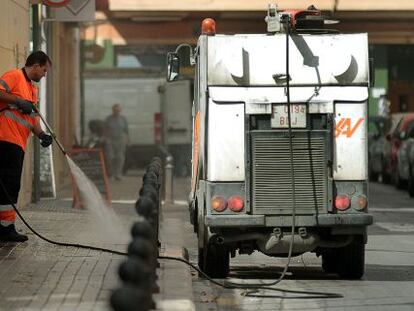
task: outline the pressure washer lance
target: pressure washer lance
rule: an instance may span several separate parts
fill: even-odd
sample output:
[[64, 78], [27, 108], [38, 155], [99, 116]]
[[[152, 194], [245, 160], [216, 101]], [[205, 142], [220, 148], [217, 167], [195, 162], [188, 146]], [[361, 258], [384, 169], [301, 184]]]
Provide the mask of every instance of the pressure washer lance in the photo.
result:
[[56, 134], [54, 132], [51, 127], [46, 120], [42, 115], [39, 110], [35, 105], [33, 105], [33, 109], [35, 112], [40, 118], [50, 134], [58, 146], [59, 148], [66, 157], [67, 153], [63, 146], [57, 138]]

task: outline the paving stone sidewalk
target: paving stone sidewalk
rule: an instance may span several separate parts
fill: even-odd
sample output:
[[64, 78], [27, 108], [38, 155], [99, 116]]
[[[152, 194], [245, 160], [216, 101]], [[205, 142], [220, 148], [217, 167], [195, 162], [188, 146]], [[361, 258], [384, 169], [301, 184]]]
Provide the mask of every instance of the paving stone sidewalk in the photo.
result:
[[[29, 241], [24, 243], [0, 243], [0, 310], [78, 310], [111, 310], [108, 300], [112, 290], [121, 285], [117, 271], [119, 265], [126, 257], [103, 252], [72, 247], [61, 247], [46, 242], [32, 234], [19, 219], [17, 225], [18, 229], [28, 233]], [[72, 192], [68, 189], [55, 200], [44, 200], [21, 211], [26, 220], [43, 235], [51, 239], [63, 242], [87, 244], [124, 251], [131, 239], [127, 234], [123, 240], [114, 242], [104, 237], [89, 213], [84, 210], [73, 209], [71, 199], [64, 197]], [[164, 310], [193, 310], [190, 268], [181, 263], [163, 261], [158, 271], [160, 291], [156, 298], [158, 308]], [[183, 217], [187, 217], [185, 202], [188, 185], [188, 179], [176, 179], [174, 182], [176, 203], [163, 205], [163, 220], [159, 227], [163, 254], [182, 257], [183, 237]], [[142, 178], [141, 171], [127, 175], [121, 182], [110, 181], [114, 201], [113, 207], [126, 229], [138, 218], [134, 208], [134, 203], [138, 196]]]

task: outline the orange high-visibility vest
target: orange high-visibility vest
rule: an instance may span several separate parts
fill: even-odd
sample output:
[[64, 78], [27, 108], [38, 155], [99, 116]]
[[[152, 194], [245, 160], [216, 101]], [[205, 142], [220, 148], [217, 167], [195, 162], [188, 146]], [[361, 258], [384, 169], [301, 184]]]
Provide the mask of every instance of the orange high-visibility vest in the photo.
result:
[[[17, 109], [7, 109], [9, 108], [8, 104], [0, 102], [0, 140], [9, 142], [20, 146], [24, 151], [27, 144], [27, 140], [36, 122], [36, 116], [23, 114]], [[5, 72], [0, 78], [0, 90], [14, 95], [30, 102], [37, 103], [37, 89], [28, 78], [23, 71], [23, 69], [16, 69]]]

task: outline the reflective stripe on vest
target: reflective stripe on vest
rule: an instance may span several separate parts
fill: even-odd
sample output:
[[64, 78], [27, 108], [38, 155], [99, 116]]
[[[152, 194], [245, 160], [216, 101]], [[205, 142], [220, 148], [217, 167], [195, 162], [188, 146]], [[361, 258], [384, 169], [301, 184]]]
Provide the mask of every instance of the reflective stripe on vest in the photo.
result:
[[16, 213], [12, 208], [11, 210], [5, 211], [1, 211], [0, 214], [0, 221], [1, 221], [3, 225], [7, 225], [14, 222], [16, 218]]
[[12, 206], [10, 205], [0, 205], [0, 212], [5, 211], [13, 210]]
[[5, 110], [4, 112], [3, 110], [3, 114], [7, 117], [20, 124], [26, 127], [29, 131], [33, 131], [33, 127], [29, 122], [24, 119], [21, 118], [13, 113], [9, 110]]
[[5, 89], [7, 93], [11, 93], [9, 92], [11, 91], [9, 86], [8, 85], [4, 80], [0, 79], [0, 83]]

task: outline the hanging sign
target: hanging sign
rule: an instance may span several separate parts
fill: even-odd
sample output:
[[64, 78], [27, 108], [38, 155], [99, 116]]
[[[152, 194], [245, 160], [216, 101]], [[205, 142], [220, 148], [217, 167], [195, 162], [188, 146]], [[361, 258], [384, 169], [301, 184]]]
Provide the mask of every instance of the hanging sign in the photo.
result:
[[70, 2], [63, 6], [57, 7], [52, 8], [52, 13], [55, 20], [61, 22], [80, 22], [95, 21], [95, 10], [96, 6], [95, 4], [95, 0], [70, 0]]
[[42, 3], [48, 6], [59, 7], [65, 6], [71, 1], [69, 0], [43, 0]]

